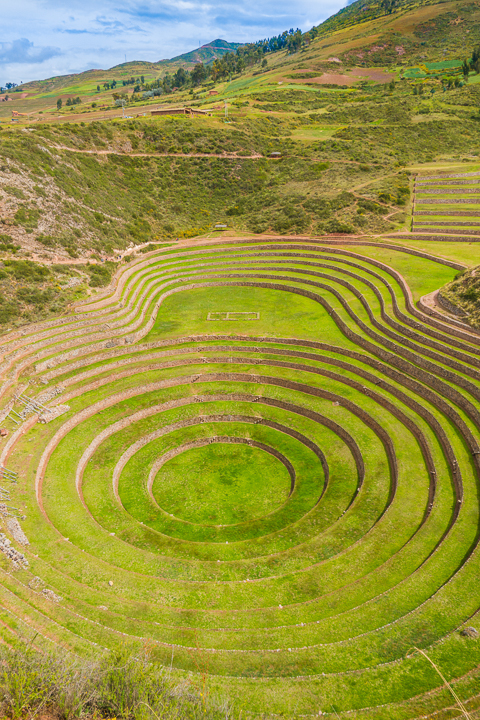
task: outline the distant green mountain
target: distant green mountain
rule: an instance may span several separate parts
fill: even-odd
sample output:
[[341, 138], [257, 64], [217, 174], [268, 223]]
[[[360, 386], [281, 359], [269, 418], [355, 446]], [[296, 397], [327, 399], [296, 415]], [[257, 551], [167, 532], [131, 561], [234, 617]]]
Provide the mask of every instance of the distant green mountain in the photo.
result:
[[159, 72], [163, 73], [173, 71], [180, 65], [193, 65], [199, 62], [210, 64], [217, 58], [221, 57], [228, 52], [234, 52], [242, 43], [231, 43], [221, 39], [217, 39], [198, 48], [170, 59], [165, 59], [155, 63], [144, 61], [131, 61], [119, 64], [107, 70], [98, 69], [54, 77], [43, 80], [26, 83], [21, 86], [21, 91], [58, 93], [73, 88], [72, 92], [82, 93], [82, 87], [85, 82], [93, 87], [98, 83], [102, 86], [105, 81], [114, 78], [118, 81], [126, 77], [144, 75], [149, 81], [157, 77]]
[[239, 43], [231, 43], [221, 39], [217, 39], [213, 41], [187, 53], [182, 54], [169, 60], [163, 60], [158, 64], [167, 63], [175, 63], [179, 62], [192, 63], [201, 62], [205, 64], [210, 64], [216, 59], [223, 56], [228, 52], [233, 52], [243, 44]]

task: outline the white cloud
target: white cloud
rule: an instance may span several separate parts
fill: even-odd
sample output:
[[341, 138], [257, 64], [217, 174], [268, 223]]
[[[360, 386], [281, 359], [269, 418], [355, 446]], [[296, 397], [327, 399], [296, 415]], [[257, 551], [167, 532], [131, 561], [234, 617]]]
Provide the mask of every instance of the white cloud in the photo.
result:
[[42, 63], [52, 58], [62, 54], [59, 48], [50, 46], [38, 47], [32, 42], [25, 38], [21, 38], [12, 42], [0, 42], [0, 65], [12, 63], [21, 64], [31, 64]]
[[126, 60], [139, 60], [156, 61], [186, 52], [217, 38], [239, 42], [253, 41], [277, 34], [291, 27], [307, 30], [344, 6], [345, 0], [298, 0], [294, 3], [288, 0], [207, 0], [196, 2], [189, 0], [65, 0], [18, 0], [2, 8], [2, 35], [0, 39], [0, 86], [9, 81], [19, 82], [77, 72], [94, 67], [109, 68]]

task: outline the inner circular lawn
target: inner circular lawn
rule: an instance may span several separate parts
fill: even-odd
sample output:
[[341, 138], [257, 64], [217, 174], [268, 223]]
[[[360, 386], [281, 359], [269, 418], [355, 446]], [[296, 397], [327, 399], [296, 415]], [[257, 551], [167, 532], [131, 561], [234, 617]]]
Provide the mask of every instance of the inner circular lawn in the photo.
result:
[[290, 473], [282, 462], [264, 450], [244, 444], [215, 443], [187, 450], [167, 461], [156, 476], [152, 490], [156, 501], [163, 510], [184, 521], [206, 525], [226, 525], [246, 522], [257, 519], [273, 511], [287, 500], [291, 489]]

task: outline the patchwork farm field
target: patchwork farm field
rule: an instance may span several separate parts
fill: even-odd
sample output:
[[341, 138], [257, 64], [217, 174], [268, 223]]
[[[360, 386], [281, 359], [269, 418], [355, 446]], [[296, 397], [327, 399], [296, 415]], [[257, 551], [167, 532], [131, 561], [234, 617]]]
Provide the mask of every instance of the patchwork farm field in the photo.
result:
[[15, 568], [4, 554], [0, 569], [0, 640], [13, 648], [28, 639], [42, 650], [61, 648], [87, 658], [127, 645], [149, 648], [149, 658], [211, 698], [229, 698], [236, 716], [319, 716], [387, 720], [460, 716], [454, 699], [428, 658], [438, 667], [474, 718], [479, 709], [479, 525], [480, 335], [461, 320], [420, 300], [451, 280], [467, 266], [465, 244], [456, 243], [457, 259], [447, 259], [438, 253], [400, 245], [292, 238], [198, 241], [149, 252], [119, 269], [110, 287], [64, 316], [9, 331], [0, 338], [2, 425], [9, 431], [0, 448], [3, 481], [18, 516]]

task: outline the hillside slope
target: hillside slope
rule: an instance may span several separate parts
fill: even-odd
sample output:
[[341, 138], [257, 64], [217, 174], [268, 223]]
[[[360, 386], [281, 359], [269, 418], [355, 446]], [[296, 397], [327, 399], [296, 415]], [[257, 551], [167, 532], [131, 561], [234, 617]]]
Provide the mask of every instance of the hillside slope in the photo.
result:
[[[217, 223], [228, 224], [229, 232], [327, 236], [340, 233], [367, 238], [385, 237], [394, 232], [404, 241], [410, 237], [413, 176], [419, 165], [438, 162], [478, 164], [480, 75], [472, 71], [464, 87], [445, 84], [444, 73], [458, 73], [460, 33], [465, 33], [464, 53], [471, 53], [478, 7], [465, 0], [444, 3], [416, 5], [309, 40], [297, 53], [273, 51], [241, 72], [196, 86], [189, 85], [166, 96], [129, 104], [125, 114], [136, 116], [122, 119], [123, 111], [112, 107], [112, 90], [97, 93], [93, 77], [75, 90], [83, 93], [81, 105], [56, 111], [46, 104], [56, 102], [52, 90], [0, 105], [0, 114], [8, 115], [10, 107], [45, 108], [0, 133], [0, 219], [2, 223], [0, 258], [9, 263], [2, 272], [3, 323], [20, 322], [57, 311], [77, 293], [108, 281], [115, 263], [130, 246], [173, 241], [213, 232]], [[146, 117], [150, 108], [187, 105], [209, 111], [210, 117]], [[26, 259], [49, 267], [47, 275], [15, 264]], [[438, 28], [427, 45], [419, 36], [426, 26]], [[445, 14], [463, 20], [442, 31]], [[416, 66], [411, 64], [419, 53], [429, 58]], [[271, 152], [281, 152], [282, 160], [268, 159]], [[133, 70], [128, 65], [117, 68], [127, 75]], [[379, 42], [388, 36], [395, 45]], [[25, 289], [18, 287], [24, 272]], [[225, 101], [230, 115], [225, 123]], [[396, 60], [390, 63], [391, 46]], [[438, 62], [438, 52], [447, 59]]]

